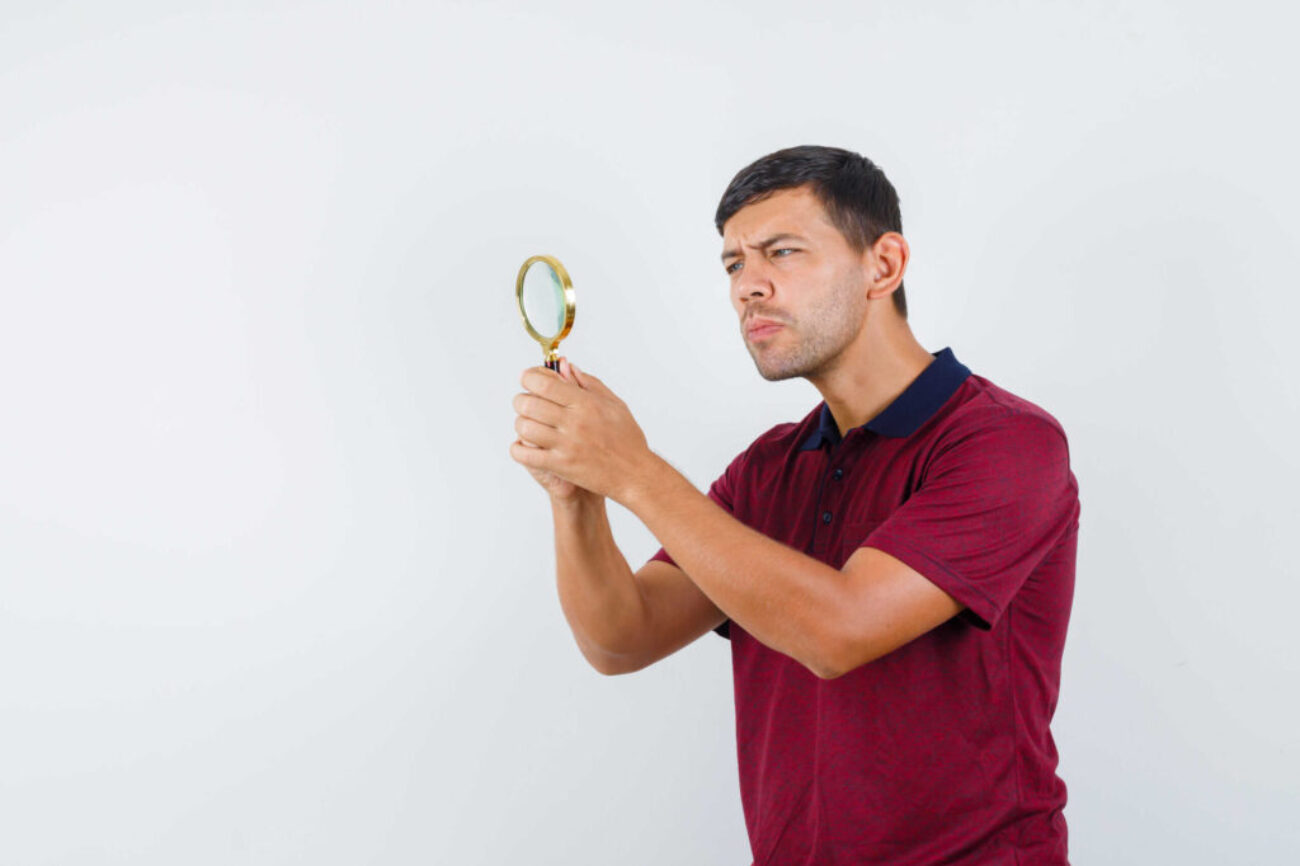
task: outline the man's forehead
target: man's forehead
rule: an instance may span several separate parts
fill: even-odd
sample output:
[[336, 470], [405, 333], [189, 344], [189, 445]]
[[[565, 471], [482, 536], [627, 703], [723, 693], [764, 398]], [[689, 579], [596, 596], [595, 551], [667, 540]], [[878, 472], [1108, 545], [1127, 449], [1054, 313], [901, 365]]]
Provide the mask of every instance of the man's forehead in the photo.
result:
[[728, 248], [780, 234], [803, 235], [833, 227], [816, 195], [807, 186], [781, 190], [741, 208], [724, 224], [723, 241]]

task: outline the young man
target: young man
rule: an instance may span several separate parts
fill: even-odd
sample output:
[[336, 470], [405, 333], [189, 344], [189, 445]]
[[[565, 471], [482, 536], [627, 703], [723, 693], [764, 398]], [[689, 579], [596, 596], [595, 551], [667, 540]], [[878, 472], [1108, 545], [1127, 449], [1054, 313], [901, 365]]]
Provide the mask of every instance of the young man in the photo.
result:
[[[1064, 432], [1052, 415], [968, 370], [948, 348], [933, 354], [918, 344], [907, 324], [902, 282], [909, 256], [893, 187], [874, 163], [834, 148], [797, 147], [768, 155], [738, 173], [721, 200], [716, 219], [744, 343], [764, 379], [807, 378], [825, 400], [800, 421], [778, 425], [757, 438], [703, 494], [652, 451], [625, 404], [596, 377], [565, 361], [559, 375], [541, 367], [524, 371], [512, 454], [552, 495], [560, 602], [584, 657], [606, 675], [640, 670], [713, 630], [731, 639], [742, 801], [755, 864], [1066, 864], [1065, 790], [1049, 725], [1057, 703], [1061, 658], [1072, 600], [1079, 505]], [[614, 544], [605, 512], [606, 496], [635, 512], [664, 547], [635, 574]]]

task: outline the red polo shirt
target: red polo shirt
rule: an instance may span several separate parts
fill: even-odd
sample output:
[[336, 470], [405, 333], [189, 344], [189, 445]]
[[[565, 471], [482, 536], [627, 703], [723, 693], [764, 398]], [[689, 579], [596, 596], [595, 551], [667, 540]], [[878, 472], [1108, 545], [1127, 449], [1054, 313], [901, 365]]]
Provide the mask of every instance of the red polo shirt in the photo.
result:
[[[1064, 782], [1056, 775], [1057, 753], [1049, 727], [1057, 702], [1061, 659], [1073, 594], [1079, 502], [1062, 426], [1046, 411], [972, 373], [946, 347], [897, 399], [870, 421], [841, 437], [824, 403], [799, 422], [778, 425], [761, 436], [711, 485], [709, 496], [743, 523], [838, 569], [860, 545], [878, 548], [910, 566], [968, 608], [953, 619], [893, 652], [833, 680], [822, 680], [793, 659], [763, 645], [732, 621], [717, 630], [731, 639], [742, 802], [755, 866], [798, 864], [1067, 864]], [[673, 562], [663, 548], [652, 558]]]

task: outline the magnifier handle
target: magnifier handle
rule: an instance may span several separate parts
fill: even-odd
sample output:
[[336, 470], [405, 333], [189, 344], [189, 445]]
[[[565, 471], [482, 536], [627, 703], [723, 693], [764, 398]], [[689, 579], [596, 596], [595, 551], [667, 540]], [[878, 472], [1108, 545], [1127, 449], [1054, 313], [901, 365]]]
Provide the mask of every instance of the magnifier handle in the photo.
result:
[[548, 368], [558, 373], [560, 372], [560, 362], [558, 358], [554, 360], [546, 360], [544, 365]]

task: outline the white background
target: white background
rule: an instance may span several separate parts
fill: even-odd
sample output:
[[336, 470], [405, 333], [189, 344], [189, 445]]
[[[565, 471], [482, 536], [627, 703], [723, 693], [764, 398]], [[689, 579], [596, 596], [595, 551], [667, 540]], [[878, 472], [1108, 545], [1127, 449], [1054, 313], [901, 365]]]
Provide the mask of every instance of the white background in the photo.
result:
[[[602, 678], [582, 662], [558, 608], [546, 496], [508, 456], [518, 373], [541, 358], [520, 327], [511, 298], [517, 264], [536, 251], [560, 255], [578, 284], [578, 322], [564, 350], [627, 399], [656, 449], [703, 488], [763, 429], [804, 415], [820, 398], [806, 382], [765, 383], [752, 368], [730, 309], [711, 214], [733, 173], [767, 151], [804, 142], [850, 147], [880, 163], [898, 189], [913, 257], [905, 283], [916, 337], [1056, 415], [1068, 433], [1082, 504], [1077, 591], [1055, 724], [1075, 863], [1279, 864], [1297, 856], [1296, 494], [1297, 153], [1295, 16], [1252, 2], [731, 3], [148, 3], [4, 2], [0, 10], [0, 864], [749, 863], [736, 772], [728, 644], [712, 635], [634, 677]], [[630, 513], [612, 506], [617, 539], [635, 568], [657, 545]]]

